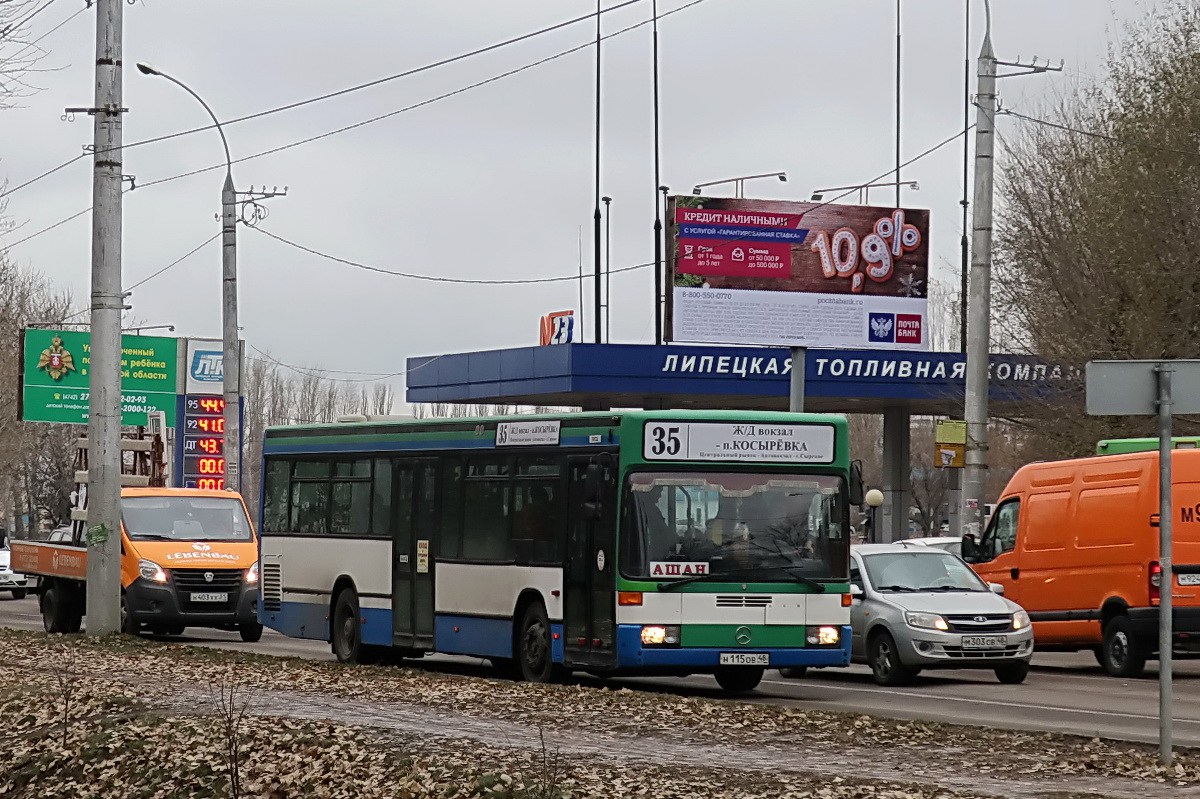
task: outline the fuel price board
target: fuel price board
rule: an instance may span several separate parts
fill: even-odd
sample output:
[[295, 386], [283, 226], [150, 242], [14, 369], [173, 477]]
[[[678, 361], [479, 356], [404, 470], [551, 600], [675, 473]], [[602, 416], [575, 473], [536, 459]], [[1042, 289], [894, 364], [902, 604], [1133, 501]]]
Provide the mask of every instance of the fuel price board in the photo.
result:
[[182, 470], [180, 483], [182, 487], [220, 490], [225, 488], [224, 415], [225, 400], [219, 395], [189, 395], [184, 396], [184, 420], [182, 442]]

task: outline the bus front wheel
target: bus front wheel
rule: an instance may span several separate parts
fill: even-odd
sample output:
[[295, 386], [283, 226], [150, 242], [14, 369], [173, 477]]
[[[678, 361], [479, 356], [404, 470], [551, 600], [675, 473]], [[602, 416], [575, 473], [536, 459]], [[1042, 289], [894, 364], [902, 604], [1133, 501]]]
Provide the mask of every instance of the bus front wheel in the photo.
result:
[[359, 600], [354, 589], [347, 588], [340, 592], [335, 600], [331, 633], [333, 652], [339, 661], [345, 663], [353, 663], [361, 661], [362, 649]]
[[720, 687], [727, 692], [736, 694], [747, 693], [755, 689], [762, 680], [765, 669], [756, 667], [722, 667], [717, 669], [714, 676]]
[[517, 645], [518, 650], [517, 657], [521, 679], [532, 682], [558, 682], [562, 675], [562, 667], [552, 661], [550, 625], [546, 611], [540, 602], [533, 602], [525, 608], [518, 634]]

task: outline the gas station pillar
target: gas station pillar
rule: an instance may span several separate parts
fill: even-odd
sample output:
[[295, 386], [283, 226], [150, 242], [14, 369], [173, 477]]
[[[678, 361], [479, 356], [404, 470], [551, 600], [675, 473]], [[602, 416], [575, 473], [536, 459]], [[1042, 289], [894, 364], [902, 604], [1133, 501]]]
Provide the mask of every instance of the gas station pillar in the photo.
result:
[[883, 415], [882, 477], [884, 498], [876, 541], [880, 543], [891, 542], [908, 537], [909, 509], [911, 505], [910, 424], [909, 410], [902, 408], [886, 408]]

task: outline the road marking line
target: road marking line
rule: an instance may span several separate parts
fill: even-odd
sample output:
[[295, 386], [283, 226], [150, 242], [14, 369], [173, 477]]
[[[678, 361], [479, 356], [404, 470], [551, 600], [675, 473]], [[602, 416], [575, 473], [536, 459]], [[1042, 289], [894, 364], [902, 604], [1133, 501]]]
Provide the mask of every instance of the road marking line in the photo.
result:
[[[1126, 719], [1139, 719], [1157, 721], [1159, 716], [1096, 710], [1089, 710], [1057, 706], [1016, 703], [911, 692], [890, 690], [848, 687], [838, 685], [842, 690], [860, 693], [868, 693], [878, 696], [901, 696], [929, 700], [948, 701], [1023, 709], [1066, 712], [1087, 715], [1109, 716]], [[798, 687], [796, 682], [776, 680], [763, 680], [763, 683], [783, 686]], [[1175, 718], [1175, 723], [1200, 724], [1200, 719], [1189, 719]], [[784, 698], [794, 701], [806, 701], [785, 696]]]

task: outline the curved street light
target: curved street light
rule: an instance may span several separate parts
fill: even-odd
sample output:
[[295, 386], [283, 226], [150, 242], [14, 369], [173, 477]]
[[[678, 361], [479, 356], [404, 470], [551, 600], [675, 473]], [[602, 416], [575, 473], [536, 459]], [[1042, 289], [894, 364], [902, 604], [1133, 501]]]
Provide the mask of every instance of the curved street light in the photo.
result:
[[785, 171], [775, 172], [743, 176], [695, 184], [691, 192], [697, 196], [701, 194], [703, 188], [718, 185], [733, 183], [735, 188], [735, 198], [744, 198], [744, 181], [763, 178], [776, 178], [781, 182], [787, 182], [787, 175]]
[[192, 89], [180, 80], [145, 63], [139, 62], [136, 66], [144, 75], [161, 77], [180, 87], [200, 103], [211, 118], [223, 144], [227, 170], [221, 194], [222, 218], [222, 311], [224, 428], [225, 487], [231, 490], [240, 490], [240, 370], [241, 366], [238, 335], [236, 239], [236, 194], [232, 177], [232, 162], [228, 142], [219, 120], [209, 105]]

